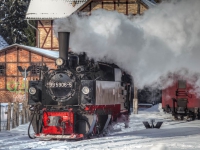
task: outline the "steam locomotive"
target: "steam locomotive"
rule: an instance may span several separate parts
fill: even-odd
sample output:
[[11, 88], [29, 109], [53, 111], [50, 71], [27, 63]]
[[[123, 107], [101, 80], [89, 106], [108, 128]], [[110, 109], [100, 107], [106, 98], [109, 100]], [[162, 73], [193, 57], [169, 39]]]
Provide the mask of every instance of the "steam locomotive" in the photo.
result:
[[131, 96], [131, 76], [122, 71], [117, 65], [103, 62], [95, 62], [92, 60], [88, 59], [85, 53], [77, 54], [68, 51], [70, 32], [58, 32], [59, 48], [59, 57], [55, 62], [58, 69], [49, 69], [45, 66], [42, 67], [39, 80], [35, 81], [29, 81], [29, 85], [28, 104], [31, 105], [30, 109], [32, 112], [31, 120], [28, 131], [30, 130], [30, 126], [32, 125], [35, 133], [33, 137], [29, 134], [30, 139], [36, 137], [48, 139], [76, 139], [89, 138], [93, 136], [105, 135], [109, 124], [113, 121], [117, 121], [119, 117], [123, 118], [125, 124], [128, 120], [128, 117], [130, 112]]
[[179, 119], [183, 120], [185, 116], [187, 120], [188, 119], [193, 120], [196, 119], [200, 119], [200, 100], [195, 93], [191, 91], [194, 91], [193, 86], [190, 84], [185, 80], [181, 80], [175, 79], [175, 82], [171, 86], [167, 88], [162, 91], [162, 107], [165, 112], [172, 113], [175, 119]]

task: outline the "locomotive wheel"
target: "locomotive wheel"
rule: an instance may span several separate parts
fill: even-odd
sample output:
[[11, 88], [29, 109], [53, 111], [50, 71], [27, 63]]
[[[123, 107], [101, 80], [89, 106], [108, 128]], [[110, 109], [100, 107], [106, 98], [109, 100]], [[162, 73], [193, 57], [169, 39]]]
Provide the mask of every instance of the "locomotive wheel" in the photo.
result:
[[200, 112], [198, 112], [197, 117], [198, 120], [200, 120]]
[[166, 112], [169, 113], [173, 112], [172, 111], [169, 105], [165, 107], [167, 108], [163, 110]]
[[100, 134], [100, 129], [101, 127], [99, 123], [98, 122], [96, 123], [93, 133], [94, 131], [94, 135], [97, 135], [98, 138]]
[[172, 116], [174, 117], [174, 120], [178, 120], [178, 116], [176, 115]]
[[191, 120], [195, 120], [196, 118], [196, 114], [193, 112], [192, 111], [190, 115], [191, 119]]
[[184, 118], [183, 114], [181, 117], [180, 115], [180, 119], [183, 120]]
[[95, 136], [100, 137], [100, 124], [97, 122], [95, 125], [95, 126], [92, 133], [87, 135], [87, 138], [91, 139], [94, 135]]
[[188, 118], [191, 120], [189, 121], [195, 120], [197, 115], [195, 113], [191, 112], [190, 112], [188, 116]]
[[75, 131], [79, 133], [84, 134], [84, 136], [86, 136], [89, 130], [85, 132], [83, 131], [79, 131], [78, 127], [79, 129], [79, 125], [80, 126], [84, 124], [86, 124], [88, 129], [90, 129], [90, 125], [88, 121], [84, 119], [81, 119], [77, 120], [74, 126], [75, 126]]
[[100, 137], [100, 135], [99, 126], [96, 124], [92, 133], [87, 135], [87, 138], [90, 139], [94, 136]]
[[192, 120], [195, 120], [196, 118], [195, 112], [192, 116]]

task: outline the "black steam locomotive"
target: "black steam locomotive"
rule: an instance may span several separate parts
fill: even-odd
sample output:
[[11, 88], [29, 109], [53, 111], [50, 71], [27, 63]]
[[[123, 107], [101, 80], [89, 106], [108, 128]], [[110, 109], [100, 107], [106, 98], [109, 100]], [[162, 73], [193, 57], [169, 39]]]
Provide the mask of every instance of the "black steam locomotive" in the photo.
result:
[[130, 112], [131, 96], [131, 77], [120, 69], [117, 65], [100, 62], [95, 62], [92, 60], [88, 59], [85, 53], [80, 54], [68, 53], [69, 39], [70, 32], [58, 32], [59, 46], [59, 57], [55, 62], [57, 66], [57, 69], [48, 69], [47, 67], [43, 66], [41, 70], [40, 79], [36, 81], [29, 81], [29, 89], [28, 102], [32, 111], [32, 116], [30, 126], [32, 124], [35, 133], [34, 137], [29, 135], [30, 138], [39, 137], [39, 138], [58, 139], [80, 139], [86, 137], [90, 137], [94, 135], [101, 135], [106, 133], [108, 125], [113, 121], [117, 121], [117, 117], [122, 117], [126, 123]]

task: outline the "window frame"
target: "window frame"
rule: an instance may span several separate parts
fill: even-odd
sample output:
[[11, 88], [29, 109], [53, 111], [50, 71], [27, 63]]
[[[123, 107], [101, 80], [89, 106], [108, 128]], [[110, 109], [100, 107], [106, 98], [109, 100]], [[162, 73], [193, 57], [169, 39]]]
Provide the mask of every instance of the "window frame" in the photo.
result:
[[[0, 76], [5, 76], [6, 74], [6, 67], [5, 63], [0, 63]], [[1, 69], [1, 67], [2, 67], [2, 68]]]
[[186, 80], [178, 80], [178, 89], [186, 89], [187, 88], [187, 84]]
[[33, 76], [39, 76], [41, 68], [42, 68], [42, 63], [31, 63], [32, 68], [30, 72], [30, 75]]

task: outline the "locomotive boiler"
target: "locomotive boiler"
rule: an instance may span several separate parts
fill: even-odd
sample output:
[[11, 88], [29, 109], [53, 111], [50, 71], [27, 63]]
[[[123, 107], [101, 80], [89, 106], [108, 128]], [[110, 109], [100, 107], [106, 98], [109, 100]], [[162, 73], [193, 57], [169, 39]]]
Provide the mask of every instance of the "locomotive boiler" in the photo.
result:
[[200, 117], [200, 98], [198, 98], [196, 93], [191, 91], [194, 91], [194, 89], [192, 85], [190, 84], [185, 80], [175, 80], [174, 84], [167, 88], [162, 91], [162, 108], [163, 108], [165, 112], [172, 113], [175, 119], [179, 119], [183, 120], [184, 118], [185, 117], [190, 120], [199, 119]]
[[39, 80], [35, 81], [29, 81], [29, 85], [28, 104], [31, 105], [30, 109], [32, 112], [32, 117], [28, 131], [32, 125], [35, 133], [34, 137], [29, 134], [30, 138], [39, 137], [39, 138], [58, 139], [80, 139], [94, 136], [105, 135], [109, 124], [113, 121], [117, 121], [119, 117], [123, 118], [125, 123], [127, 122], [130, 111], [131, 95], [131, 77], [114, 64], [111, 64], [103, 62], [95, 62], [87, 57], [85, 53], [77, 54], [68, 51], [69, 47], [69, 40], [70, 32], [58, 32], [59, 48], [59, 58], [57, 58], [55, 62], [57, 69], [49, 69], [45, 66], [42, 67]]

